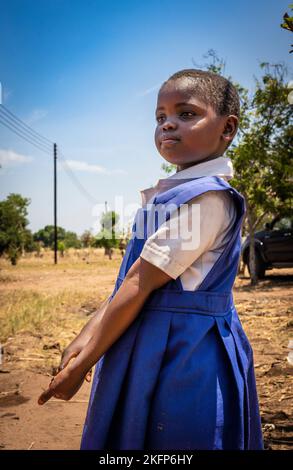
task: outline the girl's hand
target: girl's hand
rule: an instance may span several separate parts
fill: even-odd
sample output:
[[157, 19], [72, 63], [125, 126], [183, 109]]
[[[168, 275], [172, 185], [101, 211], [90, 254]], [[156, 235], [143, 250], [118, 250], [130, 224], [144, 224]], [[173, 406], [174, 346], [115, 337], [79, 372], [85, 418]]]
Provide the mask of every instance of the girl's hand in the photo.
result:
[[42, 405], [48, 401], [49, 399], [53, 397], [64, 400], [70, 400], [77, 392], [80, 388], [86, 376], [74, 369], [69, 365], [54, 377], [52, 379], [47, 390], [43, 392], [40, 396], [38, 400], [38, 404]]
[[[61, 360], [60, 364], [57, 370], [57, 373], [61, 372], [70, 362], [72, 359], [76, 358], [89, 341], [90, 337], [90, 336], [83, 335], [82, 337], [78, 337], [73, 340], [62, 353]], [[86, 381], [89, 382], [91, 381], [92, 371], [92, 369], [90, 369], [85, 378]]]
[[[83, 327], [81, 331], [71, 343], [67, 347], [62, 354], [61, 361], [57, 371], [58, 372], [62, 371], [69, 363], [72, 359], [77, 357], [86, 346], [99, 326], [100, 320], [103, 316], [110, 301], [111, 296], [104, 301], [100, 307], [86, 325]], [[86, 375], [85, 379], [88, 383], [91, 381], [92, 369], [90, 369]]]

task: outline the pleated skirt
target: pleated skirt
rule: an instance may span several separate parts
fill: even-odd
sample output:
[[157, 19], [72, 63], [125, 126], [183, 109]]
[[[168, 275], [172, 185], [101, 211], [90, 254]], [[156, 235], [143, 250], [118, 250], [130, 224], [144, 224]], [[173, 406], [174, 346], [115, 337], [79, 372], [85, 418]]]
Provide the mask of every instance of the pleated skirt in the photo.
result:
[[236, 450], [263, 449], [263, 443], [253, 363], [253, 351], [243, 329], [234, 305], [227, 314], [223, 316], [147, 309], [143, 309], [136, 319], [119, 339], [109, 349], [96, 365], [89, 404], [81, 442], [81, 449], [140, 450]]

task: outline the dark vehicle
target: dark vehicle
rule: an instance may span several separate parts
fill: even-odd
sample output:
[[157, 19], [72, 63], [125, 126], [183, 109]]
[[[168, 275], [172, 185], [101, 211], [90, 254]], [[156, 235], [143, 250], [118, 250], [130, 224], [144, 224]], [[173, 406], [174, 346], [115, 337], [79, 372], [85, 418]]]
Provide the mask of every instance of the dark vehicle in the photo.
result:
[[[288, 217], [277, 217], [270, 223], [265, 224], [264, 230], [255, 233], [255, 262], [256, 274], [259, 279], [264, 278], [266, 269], [278, 268], [293, 267], [293, 219]], [[244, 264], [248, 266], [249, 272], [249, 241], [250, 237], [247, 237], [242, 246], [242, 259]]]

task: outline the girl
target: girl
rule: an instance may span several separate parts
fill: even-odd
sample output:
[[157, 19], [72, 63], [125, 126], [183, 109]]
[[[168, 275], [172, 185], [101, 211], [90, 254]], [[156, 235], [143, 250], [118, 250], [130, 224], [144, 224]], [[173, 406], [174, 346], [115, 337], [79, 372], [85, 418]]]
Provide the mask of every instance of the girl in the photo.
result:
[[[177, 174], [159, 181], [156, 187], [142, 191], [142, 207], [137, 211], [132, 230], [132, 237], [127, 247], [112, 294], [97, 314], [68, 348], [63, 358], [60, 371], [39, 399], [39, 405], [53, 397], [68, 400], [78, 391], [92, 366], [96, 364], [94, 379], [80, 449], [194, 449], [262, 449], [263, 445], [255, 380], [252, 349], [242, 327], [233, 302], [232, 289], [238, 266], [241, 242], [241, 226], [245, 212], [244, 199], [227, 181], [233, 174], [230, 160], [222, 156], [236, 135], [239, 119], [239, 98], [235, 87], [226, 79], [210, 72], [191, 69], [178, 72], [163, 83], [158, 95], [156, 115], [157, 121], [155, 140], [158, 151], [165, 160], [177, 166]], [[194, 207], [200, 207], [199, 225], [186, 234], [186, 230], [194, 221], [196, 214]], [[199, 244], [194, 239], [196, 229], [200, 230]], [[155, 221], [154, 228], [150, 230], [149, 220]], [[175, 230], [179, 223], [179, 235]], [[69, 364], [70, 357], [76, 358]]]

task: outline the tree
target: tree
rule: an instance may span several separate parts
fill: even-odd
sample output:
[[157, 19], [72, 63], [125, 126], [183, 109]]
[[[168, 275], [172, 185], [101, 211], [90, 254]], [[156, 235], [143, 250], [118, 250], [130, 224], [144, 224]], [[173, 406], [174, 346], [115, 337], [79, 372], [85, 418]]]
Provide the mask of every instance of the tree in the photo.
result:
[[7, 255], [10, 260], [12, 265], [16, 265], [19, 258], [23, 252], [26, 244], [31, 240], [31, 232], [26, 228], [28, 224], [27, 213], [27, 208], [30, 203], [29, 198], [24, 198], [19, 194], [11, 193], [6, 199], [0, 202], [0, 256]]
[[266, 216], [277, 214], [286, 214], [290, 209], [290, 199], [292, 192], [292, 167], [290, 163], [292, 156], [292, 146], [293, 142], [292, 127], [293, 110], [288, 101], [288, 89], [285, 82], [286, 70], [282, 64], [275, 64], [261, 63], [260, 66], [264, 73], [260, 80], [256, 79], [256, 89], [251, 99], [246, 99], [247, 118], [243, 127], [240, 142], [229, 149], [226, 154], [232, 158], [235, 173], [232, 183], [245, 197], [247, 209], [247, 218], [250, 241], [249, 258], [249, 263], [251, 274], [251, 281], [254, 286], [258, 282], [255, 270], [255, 263], [256, 259], [254, 233]]
[[[53, 249], [54, 245], [54, 225], [47, 225], [42, 229], [41, 229], [33, 235], [35, 241], [42, 242], [44, 246], [44, 247]], [[57, 237], [58, 241], [64, 241], [66, 232], [64, 228], [57, 226]]]
[[[289, 16], [287, 12], [283, 15], [283, 22], [280, 26], [284, 29], [290, 32], [293, 32], [293, 16]], [[289, 7], [292, 11], [293, 9], [293, 4], [290, 4]], [[293, 51], [293, 49], [288, 52], [292, 53]], [[290, 46], [293, 47], [293, 44]]]
[[81, 238], [81, 243], [84, 248], [87, 248], [93, 245], [95, 241], [95, 239], [90, 230], [85, 230], [83, 234], [81, 235], [80, 240]]
[[64, 240], [63, 240], [65, 248], [65, 249], [72, 248], [81, 248], [81, 242], [78, 237], [76, 233], [71, 231], [66, 231], [65, 234]]
[[27, 252], [32, 252], [38, 250], [37, 243], [34, 241], [32, 232], [28, 229], [25, 229], [24, 232], [24, 251]]
[[[287, 72], [285, 67], [281, 64], [260, 63], [260, 68], [264, 73], [261, 79], [256, 81], [256, 89], [250, 98], [247, 90], [239, 84], [234, 82], [231, 77], [227, 77], [236, 87], [240, 96], [241, 110], [239, 124], [239, 135], [225, 152], [232, 159], [234, 168], [234, 178], [230, 183], [244, 195], [247, 209], [246, 218], [250, 238], [249, 263], [252, 285], [258, 284], [255, 269], [255, 256], [254, 233], [264, 218], [277, 214], [287, 214], [291, 207], [292, 181], [292, 166], [290, 162], [292, 155], [292, 107], [289, 103], [288, 96], [288, 88], [285, 82]], [[224, 61], [219, 59], [214, 51], [210, 50], [206, 56], [212, 62], [204, 67], [213, 72], [222, 74], [225, 67]], [[177, 168], [173, 165], [163, 164], [163, 169], [168, 173]]]
[[117, 234], [116, 227], [119, 221], [119, 215], [113, 211], [108, 211], [110, 212], [103, 213], [101, 217], [101, 224], [102, 228], [100, 232], [97, 234], [96, 239], [93, 246], [100, 247], [104, 247], [105, 251], [105, 255], [107, 254], [111, 260], [112, 256], [113, 248], [118, 246], [120, 236], [116, 237]]
[[[57, 236], [58, 242], [62, 242], [64, 245], [64, 249], [71, 248], [71, 247], [76, 248], [80, 248], [81, 244], [76, 233], [70, 231], [66, 231], [64, 228], [57, 226]], [[48, 225], [41, 229], [33, 235], [34, 241], [38, 242], [42, 242], [45, 247], [53, 249], [54, 247], [54, 225]]]
[[64, 253], [66, 248], [65, 243], [61, 241], [58, 241], [57, 248], [60, 253], [61, 257], [64, 257]]

